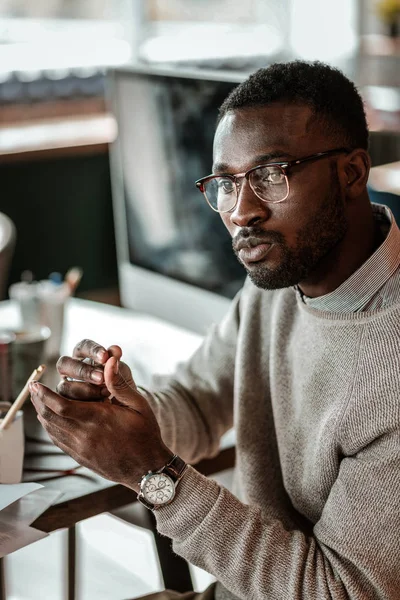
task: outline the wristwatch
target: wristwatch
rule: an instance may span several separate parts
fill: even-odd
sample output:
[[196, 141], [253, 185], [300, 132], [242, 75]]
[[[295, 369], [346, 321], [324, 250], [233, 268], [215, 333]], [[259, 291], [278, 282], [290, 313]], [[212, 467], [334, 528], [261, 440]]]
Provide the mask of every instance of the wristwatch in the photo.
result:
[[187, 465], [179, 456], [174, 455], [168, 463], [158, 471], [150, 471], [142, 477], [140, 484], [140, 490], [137, 499], [147, 508], [151, 510], [155, 510], [172, 502], [175, 496], [176, 488], [186, 469]]

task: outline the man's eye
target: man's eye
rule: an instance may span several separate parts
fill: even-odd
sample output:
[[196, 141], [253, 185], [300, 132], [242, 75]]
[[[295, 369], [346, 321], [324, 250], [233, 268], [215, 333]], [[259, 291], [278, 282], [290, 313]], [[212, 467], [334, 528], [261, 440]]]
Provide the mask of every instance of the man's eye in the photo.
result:
[[262, 181], [265, 182], [275, 184], [283, 182], [284, 176], [282, 172], [278, 170], [273, 169], [275, 170], [266, 169], [262, 174]]
[[233, 192], [235, 188], [235, 185], [233, 181], [229, 179], [219, 179], [218, 182], [218, 190], [223, 193], [228, 194]]
[[282, 174], [278, 172], [279, 173], [275, 172], [270, 174], [270, 180], [273, 182], [280, 182], [282, 179]]

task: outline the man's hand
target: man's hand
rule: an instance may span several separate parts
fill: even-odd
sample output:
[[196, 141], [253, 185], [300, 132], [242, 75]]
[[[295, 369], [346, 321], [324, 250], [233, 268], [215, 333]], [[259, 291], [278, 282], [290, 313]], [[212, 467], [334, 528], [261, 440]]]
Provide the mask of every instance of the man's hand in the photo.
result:
[[109, 393], [114, 396], [114, 404], [106, 403], [82, 402], [66, 399], [38, 382], [30, 383], [31, 399], [37, 411], [39, 420], [54, 443], [78, 462], [106, 478], [138, 491], [138, 484], [142, 475], [148, 471], [163, 467], [171, 458], [173, 454], [162, 441], [159, 427], [155, 417], [145, 398], [139, 393], [133, 380], [128, 383], [119, 370], [119, 362], [113, 355], [107, 361], [104, 367], [104, 383]]
[[[57, 369], [59, 373], [63, 378], [57, 386], [57, 392], [64, 397], [76, 400], [95, 401], [102, 401], [111, 394], [105, 384], [103, 370], [107, 361], [110, 357], [114, 357], [119, 361], [119, 369], [128, 386], [133, 383], [132, 375], [128, 366], [124, 363], [120, 361], [122, 355], [122, 351], [120, 347], [116, 345], [112, 345], [107, 349], [92, 340], [85, 339], [78, 343], [74, 348], [72, 357], [66, 356], [62, 356], [57, 363]], [[87, 358], [92, 364], [82, 361]], [[69, 381], [69, 379], [74, 379], [80, 381]]]

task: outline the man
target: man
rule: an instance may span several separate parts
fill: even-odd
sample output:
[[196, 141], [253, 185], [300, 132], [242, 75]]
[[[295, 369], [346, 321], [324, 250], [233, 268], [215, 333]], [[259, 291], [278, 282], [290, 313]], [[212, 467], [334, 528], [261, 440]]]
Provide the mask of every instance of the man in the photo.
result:
[[[319, 63], [292, 62], [261, 69], [234, 90], [222, 105], [215, 136], [213, 175], [196, 182], [212, 208], [218, 211], [233, 239], [233, 248], [249, 276], [222, 323], [212, 329], [196, 354], [171, 377], [152, 390], [137, 389], [116, 345], [106, 349], [87, 340], [77, 345], [73, 358], [64, 357], [58, 362], [61, 376], [83, 380], [88, 383], [62, 381], [56, 394], [40, 384], [32, 384], [32, 398], [40, 420], [56, 444], [80, 462], [104, 476], [139, 491], [140, 477], [168, 465], [165, 470], [142, 481], [140, 496], [154, 511], [159, 531], [173, 540], [174, 551], [213, 574], [219, 582], [197, 598], [272, 600], [359, 600], [374, 599], [397, 600], [400, 596], [400, 323], [400, 233], [388, 209], [371, 205], [366, 188], [369, 170], [368, 133], [362, 101], [354, 85], [335, 69]], [[220, 437], [234, 424], [237, 437], [237, 462], [234, 494], [173, 456], [192, 462], [217, 453]], [[113, 404], [73, 402], [67, 399], [98, 399], [113, 394]], [[82, 358], [92, 358], [105, 369], [82, 363]], [[181, 597], [165, 591], [156, 599]]]

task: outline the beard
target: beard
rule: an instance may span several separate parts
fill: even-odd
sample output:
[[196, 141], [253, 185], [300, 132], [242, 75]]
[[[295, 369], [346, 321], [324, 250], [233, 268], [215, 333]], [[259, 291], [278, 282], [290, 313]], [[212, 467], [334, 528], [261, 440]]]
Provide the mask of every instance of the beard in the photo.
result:
[[[348, 227], [337, 174], [334, 172], [331, 179], [332, 183], [328, 196], [306, 226], [297, 233], [295, 248], [288, 247], [282, 234], [276, 231], [268, 231], [268, 242], [279, 245], [282, 257], [280, 264], [274, 268], [270, 268], [264, 263], [254, 263], [251, 269], [245, 268], [253, 284], [262, 289], [271, 290], [294, 286], [305, 280], [317, 269], [319, 264], [338, 244], [343, 239]], [[265, 230], [255, 227], [242, 229], [241, 237], [255, 236], [266, 237]], [[234, 251], [240, 263], [239, 255], [234, 247]]]

